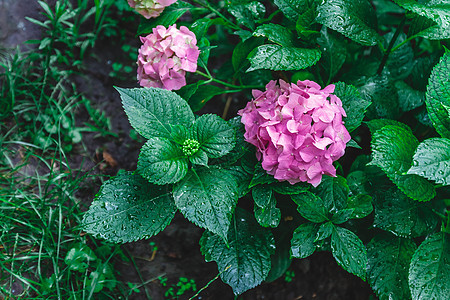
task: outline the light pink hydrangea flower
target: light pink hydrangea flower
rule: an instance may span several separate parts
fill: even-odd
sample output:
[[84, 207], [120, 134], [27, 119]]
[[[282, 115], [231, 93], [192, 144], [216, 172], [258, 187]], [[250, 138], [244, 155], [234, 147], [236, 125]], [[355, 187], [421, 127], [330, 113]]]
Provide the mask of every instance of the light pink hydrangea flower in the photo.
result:
[[143, 44], [139, 50], [138, 62], [137, 78], [141, 86], [163, 88], [169, 90], [177, 90], [186, 84], [185, 76], [186, 72], [195, 72], [197, 68], [197, 62], [200, 51], [196, 45], [197, 41], [194, 33], [184, 26], [177, 30], [176, 25], [169, 26], [167, 30], [164, 26], [160, 25], [153, 29], [153, 32], [145, 37], [140, 37]]
[[351, 138], [341, 118], [346, 116], [341, 100], [333, 94], [335, 86], [331, 84], [323, 89], [316, 83], [307, 80], [289, 84], [280, 79], [280, 86], [274, 81], [270, 81], [266, 86], [265, 93], [254, 89], [253, 94], [254, 99], [243, 109], [237, 113], [242, 116], [241, 122], [245, 125], [245, 140], [257, 147], [257, 158], [262, 161], [262, 168], [281, 182], [286, 180], [292, 184], [300, 182], [310, 182], [314, 187], [320, 183], [324, 174], [336, 177], [336, 170], [331, 163], [344, 155], [346, 144]]
[[178, 0], [128, 0], [128, 4], [133, 8], [140, 14], [146, 18], [146, 19], [155, 18], [159, 16], [162, 12], [164, 8], [176, 2]]

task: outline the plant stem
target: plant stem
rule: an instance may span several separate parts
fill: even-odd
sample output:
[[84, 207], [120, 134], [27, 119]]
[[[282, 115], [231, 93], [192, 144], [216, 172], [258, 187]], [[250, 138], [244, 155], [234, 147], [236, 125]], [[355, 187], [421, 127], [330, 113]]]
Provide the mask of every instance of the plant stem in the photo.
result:
[[[204, 83], [215, 82], [227, 87], [231, 88], [236, 89], [236, 92], [244, 89], [248, 89], [263, 88], [262, 86], [241, 86], [235, 85], [213, 78], [212, 76], [197, 70], [198, 71], [194, 72], [209, 79], [209, 80]], [[230, 91], [228, 92], [233, 92], [231, 91]]]
[[401, 21], [394, 34], [389, 44], [383, 57], [379, 67], [377, 71], [378, 76], [379, 75], [381, 74], [384, 67], [395, 43], [395, 42], [397, 39], [402, 30], [406, 20], [406, 15]]
[[240, 27], [235, 24], [213, 7], [208, 3], [207, 2], [205, 3], [201, 1], [197, 0], [193, 0], [193, 2], [198, 4], [208, 9], [219, 16], [221, 18], [227, 23], [231, 26], [230, 27], [236, 30], [240, 30]]

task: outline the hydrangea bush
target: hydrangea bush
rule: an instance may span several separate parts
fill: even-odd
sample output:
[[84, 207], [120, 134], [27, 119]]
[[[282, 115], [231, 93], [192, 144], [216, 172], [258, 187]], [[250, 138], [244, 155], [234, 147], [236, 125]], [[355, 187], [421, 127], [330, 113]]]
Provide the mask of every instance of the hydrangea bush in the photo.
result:
[[[143, 16], [138, 33], [143, 44], [139, 51], [137, 70], [140, 88], [117, 88], [130, 123], [147, 141], [141, 148], [136, 171], [124, 171], [104, 183], [82, 221], [86, 232], [116, 243], [130, 242], [156, 235], [168, 225], [177, 211], [205, 231], [199, 243], [206, 261], [215, 261], [222, 279], [238, 295], [264, 282], [271, 282], [284, 274], [294, 258], [303, 259], [318, 251], [330, 251], [340, 266], [368, 283], [380, 299], [446, 299], [450, 293], [450, 70], [450, 54], [448, 48], [450, 11], [446, 1], [290, 0], [258, 1], [235, 0], [219, 1], [129, 1]], [[237, 106], [238, 116], [228, 118], [210, 114], [194, 115], [210, 100], [218, 107]]]

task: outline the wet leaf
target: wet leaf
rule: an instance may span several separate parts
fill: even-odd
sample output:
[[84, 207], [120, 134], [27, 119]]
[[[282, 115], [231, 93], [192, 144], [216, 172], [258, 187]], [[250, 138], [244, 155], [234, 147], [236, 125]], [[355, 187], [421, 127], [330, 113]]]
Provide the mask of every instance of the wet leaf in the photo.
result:
[[361, 240], [354, 233], [347, 229], [341, 227], [335, 226], [331, 236], [331, 244], [332, 252], [333, 256], [339, 265], [349, 272], [365, 280], [366, 276], [367, 256], [366, 249]]
[[425, 94], [424, 92], [412, 89], [409, 85], [402, 81], [396, 81], [395, 85], [398, 94], [399, 104], [400, 109], [405, 112], [410, 111], [423, 105], [425, 101]]
[[435, 207], [433, 202], [418, 202], [408, 198], [400, 190], [393, 188], [390, 189], [380, 190], [374, 195], [375, 216], [373, 226], [391, 232], [399, 236], [408, 237], [416, 237], [425, 235], [433, 231], [436, 227], [438, 223], [438, 219], [436, 215], [433, 211]]
[[339, 0], [325, 0], [317, 7], [318, 15], [316, 21], [348, 37], [354, 41], [363, 45], [372, 46], [377, 44], [381, 37], [377, 34], [375, 26], [376, 22], [376, 15], [369, 1], [363, 0], [355, 0], [351, 1]]
[[444, 138], [450, 138], [450, 119], [447, 111], [443, 105], [450, 106], [450, 53], [447, 51], [432, 71], [427, 88], [426, 99], [426, 105], [429, 116], [437, 132]]
[[358, 89], [362, 98], [372, 103], [368, 108], [367, 115], [369, 119], [383, 118], [392, 119], [396, 119], [399, 115], [399, 109], [398, 96], [395, 87], [386, 75], [382, 74], [367, 78], [363, 86], [359, 87]]
[[429, 236], [418, 248], [414, 254], [411, 263], [409, 271], [409, 283], [412, 296], [413, 299], [446, 299], [450, 293], [450, 238], [448, 233], [440, 232]]
[[174, 186], [173, 193], [176, 206], [185, 217], [192, 222], [201, 227], [207, 229], [225, 239], [227, 238], [227, 234], [230, 224], [232, 215], [238, 199], [237, 183], [233, 176], [227, 170], [216, 167], [191, 169], [184, 178]]
[[321, 53], [319, 49], [313, 49], [289, 47], [285, 47], [273, 44], [271, 45], [263, 45], [256, 48], [249, 54], [248, 59], [250, 60], [251, 66], [246, 72], [248, 72], [259, 69], [280, 70], [299, 70], [304, 69], [313, 65], [320, 59]]
[[255, 203], [254, 208], [255, 217], [259, 224], [264, 227], [276, 227], [279, 225], [281, 218], [281, 213], [280, 209], [276, 207], [276, 199], [270, 187], [266, 185], [257, 185], [252, 190], [252, 195]]
[[412, 167], [408, 170], [408, 174], [415, 174], [434, 181], [439, 184], [450, 185], [450, 140], [443, 138], [431, 138], [420, 143], [413, 157]]
[[328, 210], [326, 206], [327, 204], [326, 202], [314, 194], [310, 192], [306, 192], [301, 194], [291, 195], [292, 200], [298, 205], [297, 209], [302, 216], [303, 217], [308, 220], [315, 223], [320, 223], [328, 220]]
[[363, 218], [367, 216], [373, 211], [372, 198], [371, 196], [363, 194], [359, 194], [351, 197], [348, 199], [348, 203], [347, 208], [352, 208], [353, 210], [353, 214], [352, 212], [351, 218]]
[[260, 26], [253, 32], [253, 36], [257, 37], [262, 36], [267, 38], [268, 40], [281, 46], [291, 47], [295, 45], [293, 45], [294, 36], [292, 32], [285, 27], [278, 24], [274, 24], [268, 23], [270, 24], [264, 24]]
[[228, 11], [235, 17], [237, 22], [242, 25], [253, 30], [255, 27], [255, 23], [259, 20], [264, 17], [266, 11], [265, 6], [261, 3], [257, 1], [253, 1], [246, 3], [233, 3], [227, 7]]
[[112, 179], [105, 182], [83, 218], [83, 229], [94, 236], [106, 239], [107, 241], [115, 243], [122, 243], [136, 241], [144, 238], [148, 238], [155, 235], [165, 228], [171, 221], [176, 211], [170, 191], [167, 186], [159, 186], [151, 184], [142, 177], [131, 172], [125, 172]]
[[125, 89], [116, 87], [120, 94], [123, 106], [131, 124], [136, 131], [143, 136], [148, 139], [157, 137], [170, 138], [171, 129], [169, 125], [181, 125], [189, 128], [195, 120], [194, 115], [186, 102], [179, 96], [175, 93], [167, 90], [155, 88], [143, 88]]
[[[319, 45], [322, 52], [321, 58], [319, 64], [323, 69], [326, 76], [328, 82], [332, 81], [331, 80], [341, 68], [344, 63], [346, 59], [347, 54], [346, 43], [342, 38], [338, 37], [336, 33], [328, 29], [324, 26], [320, 32], [320, 37], [316, 40]], [[345, 93], [340, 95], [346, 95]]]
[[192, 127], [191, 136], [200, 143], [200, 149], [206, 153], [211, 158], [218, 158], [230, 152], [235, 147], [235, 137], [236, 133], [234, 128], [228, 124], [225, 120], [216, 115], [210, 114], [204, 114], [197, 119]]
[[316, 248], [314, 242], [316, 239], [319, 227], [317, 224], [309, 223], [302, 224], [294, 231], [292, 240], [291, 241], [291, 256], [298, 258], [305, 258], [313, 254]]
[[433, 185], [425, 179], [415, 174], [405, 174], [411, 166], [413, 154], [419, 143], [412, 133], [402, 127], [391, 125], [387, 125], [375, 132], [372, 139], [372, 144], [373, 158], [370, 164], [379, 166], [393, 182], [409, 197], [415, 200], [422, 201], [428, 201], [435, 197], [436, 192]]
[[337, 177], [323, 176], [322, 181], [318, 187], [313, 190], [315, 194], [322, 199], [327, 211], [336, 211], [344, 209], [347, 205], [347, 201], [349, 193], [349, 188], [347, 184], [347, 180], [343, 177], [338, 175]]
[[315, 0], [274, 0], [275, 5], [280, 9], [287, 18], [294, 22], [296, 22], [302, 14], [303, 14], [310, 8], [314, 8], [321, 1]]
[[368, 263], [367, 276], [368, 282], [377, 295], [381, 300], [398, 299], [411, 299], [408, 283], [408, 271], [412, 256], [417, 247], [415, 243], [409, 239], [400, 238], [385, 234], [383, 235], [378, 235], [370, 241], [367, 247]]
[[228, 245], [224, 243], [223, 238], [208, 231], [205, 232], [200, 240], [201, 251], [207, 262], [212, 261], [216, 261], [222, 280], [231, 286], [235, 295], [238, 295], [260, 284], [267, 276], [271, 268], [271, 261], [270, 257], [275, 251], [275, 242], [272, 233], [267, 229], [260, 227], [254, 219], [252, 215], [242, 209], [237, 208], [233, 220], [233, 224], [228, 232]]
[[151, 138], [142, 146], [138, 160], [137, 171], [138, 173], [152, 183], [160, 185], [176, 183], [186, 175], [188, 168], [188, 158], [183, 152], [180, 146], [167, 139], [154, 137], [156, 138]]
[[137, 35], [148, 34], [152, 32], [152, 29], [159, 25], [167, 27], [176, 23], [179, 18], [190, 9], [193, 8], [192, 4], [179, 0], [169, 6], [165, 7], [162, 13], [156, 18], [148, 19], [142, 17], [137, 31]]

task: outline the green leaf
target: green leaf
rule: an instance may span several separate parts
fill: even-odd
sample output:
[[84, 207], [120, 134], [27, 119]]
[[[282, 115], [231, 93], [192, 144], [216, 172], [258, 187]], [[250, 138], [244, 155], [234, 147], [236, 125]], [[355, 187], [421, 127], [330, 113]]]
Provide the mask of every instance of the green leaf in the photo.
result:
[[434, 181], [439, 184], [450, 185], [450, 140], [443, 138], [432, 138], [426, 140], [419, 144], [414, 155], [413, 160], [412, 167], [408, 170], [408, 174], [415, 174]]
[[167, 186], [159, 186], [153, 185], [143, 178], [130, 172], [125, 172], [112, 179], [105, 182], [83, 218], [83, 229], [88, 233], [114, 243], [122, 243], [135, 241], [144, 238], [148, 238], [155, 235], [164, 229], [170, 222], [175, 215], [176, 209], [171, 196], [171, 192]]
[[371, 104], [371, 102], [366, 100], [361, 97], [358, 91], [354, 86], [346, 84], [342, 82], [337, 82], [335, 85], [335, 89], [334, 93], [342, 102], [343, 107], [347, 115], [347, 117], [342, 118], [345, 122], [345, 126], [348, 131], [351, 132], [360, 126], [363, 119], [365, 115], [366, 110]]
[[347, 201], [349, 193], [349, 188], [346, 179], [341, 176], [334, 177], [328, 176], [323, 176], [322, 181], [318, 187], [314, 191], [315, 194], [322, 199], [327, 211], [336, 211], [344, 209], [347, 205]]
[[200, 149], [207, 153], [208, 157], [213, 158], [221, 157], [231, 151], [235, 145], [235, 129], [224, 120], [218, 116], [213, 114], [205, 114], [196, 119], [192, 129], [192, 137], [200, 143]]
[[284, 182], [279, 182], [271, 184], [270, 186], [273, 190], [275, 192], [284, 195], [288, 195], [299, 194], [305, 192], [309, 189], [310, 185], [303, 182], [300, 182], [293, 185], [286, 181], [282, 181]]
[[434, 230], [438, 223], [438, 219], [433, 210], [435, 208], [433, 202], [427, 202], [425, 203], [414, 201], [405, 196], [402, 192], [394, 188], [381, 190], [374, 195], [375, 216], [373, 226], [384, 230], [392, 232], [399, 236], [408, 237], [406, 236], [416, 237], [425, 235]]
[[147, 34], [152, 32], [152, 29], [159, 25], [161, 25], [167, 28], [169, 26], [175, 24], [180, 17], [190, 9], [194, 7], [186, 2], [179, 0], [169, 6], [164, 8], [163, 12], [156, 18], [149, 19], [149, 20], [142, 17], [137, 31], [137, 35]]
[[367, 124], [370, 131], [371, 135], [374, 135], [376, 131], [388, 125], [393, 125], [399, 127], [401, 127], [406, 130], [412, 132], [409, 126], [403, 123], [394, 120], [388, 119], [375, 119], [367, 122], [365, 123]]
[[228, 232], [228, 245], [224, 243], [222, 238], [206, 230], [200, 241], [201, 251], [207, 262], [212, 261], [216, 261], [223, 281], [231, 286], [235, 295], [238, 295], [260, 284], [267, 276], [271, 268], [271, 262], [270, 255], [274, 253], [275, 249], [275, 242], [272, 233], [267, 229], [262, 228], [257, 224], [252, 215], [242, 209], [237, 208], [233, 223]]
[[232, 63], [233, 67], [236, 72], [248, 67], [249, 63], [247, 60], [247, 58], [251, 51], [255, 48], [259, 46], [263, 43], [263, 39], [261, 38], [254, 38], [254, 37], [246, 40], [237, 44], [233, 51], [232, 58]]
[[[347, 53], [346, 45], [345, 41], [340, 37], [336, 36], [335, 32], [327, 29], [327, 27], [323, 26], [318, 39], [317, 38], [317, 43], [319, 44], [322, 55], [318, 65], [322, 67], [326, 76], [323, 78], [327, 78], [327, 82], [330, 82], [331, 80], [337, 73], [340, 70], [346, 59]], [[344, 85], [346, 84], [340, 83]]]
[[251, 178], [251, 174], [247, 173], [241, 166], [228, 166], [230, 167], [225, 167], [225, 168], [234, 178], [238, 184], [238, 198], [242, 198], [243, 197], [248, 193], [249, 193], [251, 189], [250, 190], [249, 186], [252, 176]]
[[253, 1], [241, 4], [239, 3], [233, 3], [227, 7], [228, 11], [235, 17], [237, 22], [241, 24], [250, 29], [254, 30], [256, 21], [257, 21], [263, 18], [265, 13], [265, 6], [261, 3], [257, 1]]
[[398, 81], [395, 83], [395, 87], [397, 90], [398, 96], [400, 109], [404, 112], [410, 111], [423, 105], [425, 101], [425, 94], [424, 92], [412, 89], [409, 85], [402, 81]]
[[292, 229], [289, 222], [282, 222], [278, 227], [273, 229], [272, 232], [274, 236], [276, 248], [275, 253], [271, 257], [271, 269], [265, 281], [266, 282], [272, 282], [284, 275], [290, 266], [292, 261], [290, 253], [292, 233]]
[[138, 161], [137, 169], [138, 173], [152, 183], [160, 185], [176, 183], [186, 175], [188, 168], [188, 158], [183, 153], [182, 149], [178, 145], [173, 143], [167, 139], [155, 137], [156, 138], [151, 138], [142, 146]]
[[314, 29], [313, 25], [315, 24], [315, 20], [318, 14], [317, 9], [317, 2], [319, 1], [312, 0], [315, 4], [308, 9], [299, 16], [296, 22], [296, 30], [298, 35], [301, 39], [305, 39], [307, 40], [319, 35], [319, 32], [315, 30]]
[[334, 227], [332, 222], [327, 222], [322, 224], [321, 224], [316, 235], [315, 242], [323, 240], [327, 238], [332, 234]]
[[237, 184], [234, 178], [227, 170], [215, 167], [191, 169], [184, 178], [174, 186], [173, 193], [176, 205], [182, 214], [189, 220], [199, 226], [207, 229], [225, 239], [230, 225], [232, 215], [237, 202]]
[[358, 194], [358, 195], [350, 197], [348, 200], [347, 208], [352, 209], [353, 209], [353, 213], [351, 217], [352, 219], [355, 218], [363, 218], [367, 216], [373, 211], [372, 198], [371, 196], [363, 194]]
[[260, 207], [264, 207], [268, 206], [271, 201], [271, 199], [273, 195], [272, 189], [267, 185], [258, 185], [252, 188], [252, 197], [256, 205]]
[[[280, 209], [276, 207], [276, 200], [270, 188], [268, 189], [270, 192], [268, 199], [262, 198], [255, 198], [254, 196], [255, 203], [254, 207], [255, 217], [259, 224], [264, 227], [276, 227], [279, 225], [281, 218], [281, 213]], [[253, 191], [260, 189], [261, 185], [254, 187]], [[251, 194], [254, 195], [254, 193]]]
[[396, 119], [399, 114], [399, 109], [398, 96], [395, 87], [386, 75], [382, 74], [367, 78], [364, 85], [358, 88], [359, 91], [362, 98], [372, 103], [368, 109], [367, 116], [371, 119], [381, 118]]
[[206, 166], [208, 165], [208, 158], [207, 154], [203, 150], [199, 149], [195, 154], [189, 157], [189, 161], [190, 160], [192, 164]]
[[292, 240], [291, 241], [291, 256], [298, 258], [305, 258], [313, 254], [316, 248], [314, 242], [316, 238], [318, 231], [319, 227], [317, 224], [309, 223], [302, 224], [294, 231]]
[[370, 46], [376, 45], [379, 42], [380, 38], [376, 31], [375, 25], [376, 23], [376, 15], [369, 1], [365, 0], [355, 0], [351, 1], [341, 0], [325, 0], [317, 7], [318, 15], [316, 21], [348, 37], [354, 41], [363, 45]]
[[212, 85], [199, 85], [197, 89], [195, 91], [189, 98], [188, 102], [190, 107], [191, 107], [192, 111], [198, 111], [203, 108], [204, 105], [215, 96], [224, 94], [225, 90], [219, 87]]
[[446, 110], [443, 105], [450, 106], [450, 53], [446, 52], [442, 57], [438, 64], [432, 70], [427, 88], [426, 99], [426, 105], [429, 116], [436, 130], [442, 137], [450, 139], [450, 119]]
[[309, 8], [316, 6], [319, 1], [315, 0], [274, 0], [275, 5], [280, 9], [287, 18], [294, 22], [296, 22], [302, 14], [306, 12]]
[[270, 24], [264, 24], [260, 26], [253, 32], [253, 36], [257, 37], [262, 36], [267, 38], [268, 40], [281, 46], [291, 47], [295, 46], [293, 44], [294, 36], [292, 32], [285, 27], [278, 24], [274, 24], [268, 23]]
[[171, 138], [171, 132], [170, 125], [181, 125], [189, 128], [195, 120], [194, 115], [186, 102], [175, 93], [167, 90], [154, 88], [145, 88], [125, 89], [116, 87], [120, 94], [123, 106], [131, 124], [136, 131], [147, 139], [159, 137], [166, 138]]
[[320, 223], [328, 220], [328, 210], [326, 206], [327, 204], [326, 202], [314, 194], [310, 192], [295, 195], [291, 195], [292, 200], [298, 205], [297, 209], [302, 216], [303, 217], [308, 220], [315, 223]]
[[255, 166], [253, 176], [249, 186], [251, 188], [257, 185], [277, 182], [277, 180], [271, 175], [267, 174], [267, 173], [262, 167], [261, 163], [257, 163]]
[[450, 293], [450, 239], [448, 234], [442, 232], [440, 233], [436, 233], [428, 237], [418, 248], [414, 254], [411, 263], [409, 271], [409, 284], [413, 300], [414, 299], [446, 299]]
[[393, 182], [409, 197], [415, 200], [422, 201], [428, 201], [435, 197], [436, 192], [433, 185], [425, 179], [415, 174], [405, 174], [411, 166], [413, 154], [418, 145], [418, 141], [410, 131], [398, 126], [388, 125], [378, 130], [373, 134], [372, 145], [372, 160], [370, 164], [379, 166]]
[[346, 209], [340, 210], [333, 215], [331, 219], [331, 222], [334, 224], [341, 224], [349, 220], [354, 214], [354, 210], [353, 208], [350, 208]]
[[347, 229], [340, 227], [335, 226], [334, 230], [331, 236], [331, 247], [333, 256], [339, 265], [349, 272], [359, 277], [364, 280], [366, 276], [367, 256], [366, 250], [361, 240], [354, 233]]
[[391, 235], [378, 235], [367, 244], [368, 263], [367, 276], [368, 282], [377, 295], [381, 300], [398, 299], [411, 299], [408, 283], [408, 270], [412, 256], [417, 247], [412, 240], [395, 237]]
[[[393, 46], [394, 47], [398, 46], [403, 43], [400, 47], [393, 52], [389, 53], [388, 59], [385, 66], [389, 73], [389, 78], [394, 81], [404, 79], [409, 76], [411, 72], [414, 65], [414, 53], [410, 42], [405, 42], [407, 38], [405, 34], [401, 32], [398, 36]], [[384, 47], [387, 48], [394, 35], [394, 32], [389, 32], [383, 36], [384, 40]]]
[[271, 45], [263, 45], [256, 48], [249, 54], [248, 59], [250, 60], [251, 66], [246, 72], [248, 72], [259, 69], [267, 69], [276, 71], [281, 70], [299, 70], [304, 69], [313, 65], [320, 59], [321, 53], [319, 49], [313, 49], [289, 47], [285, 47], [273, 44]]
[[70, 270], [74, 271], [78, 271], [84, 273], [89, 266], [89, 262], [97, 260], [97, 256], [95, 254], [87, 245], [79, 243], [69, 250], [66, 255], [64, 261], [68, 266]]
[[420, 32], [419, 35], [427, 38], [436, 39], [445, 39], [450, 38], [450, 2], [447, 0], [430, 0], [423, 3], [424, 1], [418, 2], [414, 0], [394, 0], [396, 3], [405, 9], [413, 12], [419, 15], [427, 18], [437, 23], [437, 25], [427, 29], [423, 32]]

